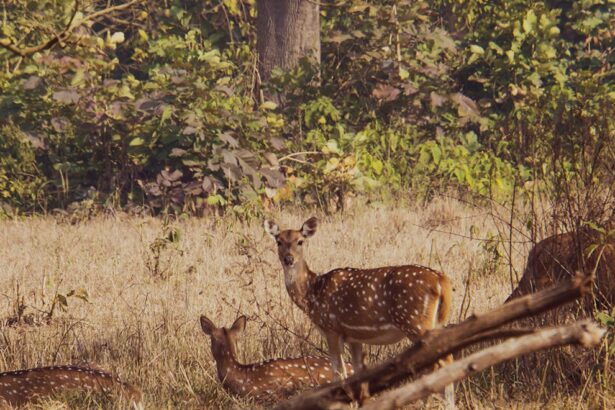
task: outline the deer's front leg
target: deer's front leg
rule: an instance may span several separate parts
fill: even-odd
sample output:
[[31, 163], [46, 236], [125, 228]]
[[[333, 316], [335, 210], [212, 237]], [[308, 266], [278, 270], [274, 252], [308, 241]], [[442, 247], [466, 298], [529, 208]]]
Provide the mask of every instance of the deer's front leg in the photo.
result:
[[347, 378], [347, 374], [343, 359], [343, 348], [344, 344], [343, 339], [340, 335], [334, 333], [328, 332], [326, 334], [327, 345], [328, 344], [330, 358], [333, 370], [333, 380], [338, 380]]

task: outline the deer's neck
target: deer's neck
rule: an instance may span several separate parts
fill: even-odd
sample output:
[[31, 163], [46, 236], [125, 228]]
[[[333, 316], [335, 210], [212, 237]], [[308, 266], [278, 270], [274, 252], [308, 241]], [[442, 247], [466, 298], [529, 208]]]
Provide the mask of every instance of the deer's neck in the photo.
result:
[[240, 372], [241, 366], [238, 362], [233, 352], [229, 349], [225, 349], [216, 359], [217, 371], [219, 379], [222, 383], [232, 381]]
[[308, 312], [308, 297], [312, 285], [317, 276], [315, 273], [310, 270], [306, 262], [302, 260], [297, 262], [293, 267], [289, 268], [285, 267], [284, 270], [286, 287], [289, 294], [294, 303], [298, 305], [304, 312]]

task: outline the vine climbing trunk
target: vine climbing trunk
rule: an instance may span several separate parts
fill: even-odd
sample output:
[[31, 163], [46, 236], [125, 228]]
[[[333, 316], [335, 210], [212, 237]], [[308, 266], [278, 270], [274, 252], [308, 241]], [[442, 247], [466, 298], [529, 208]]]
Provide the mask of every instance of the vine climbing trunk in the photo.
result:
[[[257, 37], [258, 69], [261, 84], [270, 80], [273, 69], [278, 68], [287, 71], [296, 68], [302, 58], [306, 57], [313, 60], [314, 64], [319, 64], [321, 47], [320, 42], [320, 18], [318, 2], [309, 0], [257, 0], [257, 17], [256, 21]], [[280, 102], [280, 95], [264, 95], [269, 99]]]

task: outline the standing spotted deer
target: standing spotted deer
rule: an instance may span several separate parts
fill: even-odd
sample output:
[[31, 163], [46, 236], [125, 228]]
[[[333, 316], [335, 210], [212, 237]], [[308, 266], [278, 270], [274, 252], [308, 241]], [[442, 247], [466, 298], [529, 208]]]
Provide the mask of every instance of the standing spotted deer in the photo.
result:
[[[218, 328], [206, 316], [201, 316], [200, 321], [203, 332], [211, 337], [211, 346], [212, 354], [216, 362], [218, 377], [224, 388], [232, 394], [243, 397], [250, 397], [260, 402], [272, 402], [289, 396], [305, 388], [318, 386], [333, 381], [333, 372], [330, 360], [325, 357], [309, 356], [287, 359], [275, 359], [264, 362], [244, 365], [239, 363], [236, 356], [236, 345], [237, 337], [244, 331], [246, 323], [246, 316], [239, 317], [230, 328]], [[352, 373], [352, 367], [348, 366], [348, 371]]]
[[0, 373], [0, 408], [11, 406], [19, 407], [56, 394], [72, 391], [84, 391], [109, 392], [113, 390], [123, 393], [136, 404], [141, 402], [141, 393], [135, 388], [121, 381], [111, 374], [97, 369], [73, 366], [51, 366]]
[[[429, 268], [415, 265], [393, 266], [370, 269], [338, 268], [319, 276], [310, 270], [304, 258], [303, 247], [305, 240], [315, 234], [318, 220], [314, 216], [305, 222], [299, 230], [281, 230], [273, 221], [265, 221], [265, 231], [277, 241], [278, 255], [283, 267], [286, 287], [293, 302], [307, 315], [325, 337], [337, 377], [347, 378], [342, 357], [344, 343], [349, 343], [351, 351], [353, 364], [356, 373], [363, 368], [363, 344], [382, 345], [397, 343], [404, 338], [415, 340], [427, 331], [445, 323], [451, 306], [452, 291], [449, 279], [443, 274]], [[454, 406], [453, 385], [446, 388], [446, 397], [449, 405]], [[361, 393], [363, 399], [367, 393], [363, 385]]]

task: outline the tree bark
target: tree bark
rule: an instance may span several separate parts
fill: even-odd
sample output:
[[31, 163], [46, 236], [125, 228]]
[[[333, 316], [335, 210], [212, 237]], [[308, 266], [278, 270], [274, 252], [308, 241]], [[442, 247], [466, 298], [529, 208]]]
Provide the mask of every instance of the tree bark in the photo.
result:
[[362, 408], [366, 410], [394, 409], [426, 397], [435, 392], [440, 391], [448, 385], [503, 361], [533, 352], [544, 349], [571, 344], [578, 344], [584, 347], [592, 347], [599, 344], [606, 330], [589, 321], [581, 321], [571, 325], [539, 330], [532, 334], [509, 340], [498, 345], [487, 348], [422, 377], [414, 382], [385, 393], [381, 396]]
[[320, 18], [318, 1], [302, 0], [257, 0], [257, 17], [256, 21], [257, 37], [258, 69], [261, 83], [267, 82], [271, 76], [272, 70], [276, 67], [286, 71], [296, 68], [301, 58], [306, 57], [311, 58], [315, 64], [319, 64], [321, 48], [320, 37]]

